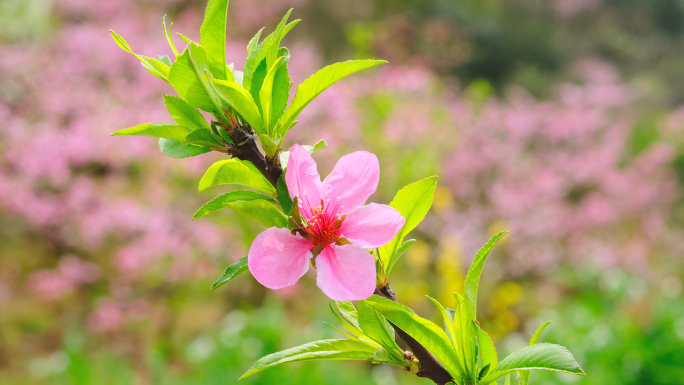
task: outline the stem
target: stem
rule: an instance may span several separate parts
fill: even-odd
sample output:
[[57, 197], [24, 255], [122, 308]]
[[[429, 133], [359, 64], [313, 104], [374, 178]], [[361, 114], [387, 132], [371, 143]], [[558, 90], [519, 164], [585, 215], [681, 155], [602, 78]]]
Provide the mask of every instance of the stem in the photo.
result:
[[280, 161], [279, 155], [277, 151], [273, 158], [270, 158], [263, 153], [258, 141], [258, 137], [251, 127], [247, 125], [240, 125], [228, 131], [229, 138], [236, 144], [226, 144], [227, 150], [233, 157], [251, 162], [267, 179], [273, 186], [277, 188], [277, 183], [282, 173], [282, 168]]
[[[397, 336], [402, 339], [411, 350], [416, 359], [420, 362], [421, 368], [417, 376], [430, 379], [438, 385], [442, 385], [455, 381], [438, 360], [422, 345], [412, 337], [395, 325], [390, 322]], [[376, 289], [374, 293], [375, 294], [396, 302], [397, 300], [395, 293], [390, 288], [388, 283], [386, 286]]]

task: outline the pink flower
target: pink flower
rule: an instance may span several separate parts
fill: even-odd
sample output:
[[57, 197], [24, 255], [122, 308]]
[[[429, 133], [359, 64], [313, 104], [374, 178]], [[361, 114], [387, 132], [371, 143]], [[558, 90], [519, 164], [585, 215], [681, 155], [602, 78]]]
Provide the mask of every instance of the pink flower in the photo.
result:
[[309, 260], [318, 271], [317, 284], [330, 299], [341, 301], [366, 299], [374, 292], [376, 277], [375, 260], [367, 250], [379, 247], [390, 241], [403, 227], [405, 220], [393, 207], [373, 203], [363, 206], [366, 201], [376, 190], [379, 179], [379, 165], [376, 155], [360, 151], [341, 157], [329, 176], [322, 182], [318, 173], [316, 163], [303, 147], [295, 144], [291, 150], [285, 177], [290, 195], [294, 201], [297, 196], [299, 211], [304, 223], [298, 231], [291, 231], [285, 228], [271, 228], [258, 235], [251, 247], [248, 256], [249, 269], [258, 282], [274, 290], [293, 285], [308, 271]]

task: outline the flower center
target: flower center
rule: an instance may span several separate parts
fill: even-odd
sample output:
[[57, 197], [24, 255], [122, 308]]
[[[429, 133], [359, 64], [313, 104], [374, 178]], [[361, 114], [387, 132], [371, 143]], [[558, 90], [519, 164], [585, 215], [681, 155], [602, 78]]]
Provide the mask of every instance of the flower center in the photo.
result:
[[325, 202], [322, 198], [319, 206], [314, 206], [310, 204], [305, 193], [303, 201], [298, 204], [302, 218], [304, 222], [304, 226], [299, 228], [309, 235], [309, 238], [318, 245], [325, 245], [337, 242], [340, 234], [340, 227], [345, 218], [338, 212], [344, 207], [339, 205], [340, 197], [339, 197], [331, 203], [329, 198]]

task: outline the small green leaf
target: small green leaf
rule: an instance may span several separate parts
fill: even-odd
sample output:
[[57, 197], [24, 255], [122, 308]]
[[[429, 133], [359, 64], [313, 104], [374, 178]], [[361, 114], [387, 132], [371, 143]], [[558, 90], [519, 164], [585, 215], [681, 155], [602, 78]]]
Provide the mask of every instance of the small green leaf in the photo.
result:
[[169, 70], [172, 63], [168, 55], [158, 55], [155, 59], [161, 62], [169, 67]]
[[398, 359], [395, 355], [391, 354], [384, 348], [380, 348], [374, 352], [372, 359], [372, 362], [376, 364], [383, 364], [394, 365], [404, 367], [409, 367], [410, 363], [403, 359]]
[[243, 68], [244, 73], [243, 78], [243, 82], [242, 84], [245, 89], [251, 90], [251, 81], [253, 77], [255, 71], [258, 64], [256, 61], [260, 51], [262, 47], [259, 44], [259, 39], [264, 29], [265, 28], [261, 28], [257, 33], [250, 41], [247, 48], [248, 54], [245, 64]]
[[283, 228], [287, 227], [288, 221], [288, 217], [282, 213], [276, 205], [270, 201], [266, 200], [253, 200], [249, 201], [225, 202], [225, 205], [237, 213], [245, 217], [253, 220], [267, 227], [274, 227]]
[[163, 20], [163, 32], [166, 39], [176, 58], [179, 54], [178, 50], [176, 48], [172, 38], [172, 32], [173, 22], [171, 23], [169, 28], [167, 32], [165, 21], [166, 15], [164, 15]]
[[288, 362], [316, 360], [371, 360], [374, 353], [377, 348], [364, 342], [348, 340], [322, 340], [309, 343], [269, 355], [260, 359], [244, 374], [240, 378], [244, 378], [264, 369]]
[[289, 76], [288, 67], [287, 67], [290, 57], [288, 49], [283, 47], [278, 52], [279, 57], [284, 57], [284, 62], [279, 67], [275, 74], [275, 77], [273, 82], [272, 101], [272, 114], [271, 121], [272, 123], [271, 128], [280, 118], [287, 107], [289, 97], [289, 93], [292, 83]]
[[410, 239], [408, 240], [403, 242], [397, 249], [394, 253], [392, 257], [389, 261], [386, 270], [386, 274], [390, 274], [389, 273], [398, 260], [411, 245], [417, 241], [414, 239]]
[[559, 345], [546, 343], [540, 343], [517, 350], [501, 361], [496, 369], [488, 375], [483, 378], [480, 384], [485, 385], [494, 381], [498, 378], [515, 371], [524, 370], [537, 369], [559, 371], [571, 374], [582, 375], [586, 375], [579, 366], [570, 352], [564, 347]]
[[[390, 206], [398, 210], [401, 215], [405, 218], [406, 222], [401, 231], [388, 243], [380, 248], [380, 257], [384, 266], [387, 266], [386, 275], [389, 276], [391, 269], [399, 256], [396, 252], [402, 243], [403, 238], [419, 224], [424, 218], [431, 206], [437, 182], [437, 176], [433, 176], [418, 181], [408, 185], [399, 190], [390, 204]], [[396, 254], [396, 259], [391, 260]]]
[[208, 68], [214, 76], [219, 79], [226, 79], [226, 37], [226, 22], [229, 0], [209, 0], [205, 13], [204, 19], [200, 29], [200, 42], [207, 52]]
[[226, 268], [223, 274], [217, 281], [212, 284], [211, 289], [212, 290], [224, 285], [229, 282], [235, 278], [239, 275], [249, 270], [248, 265], [248, 256], [242, 258], [236, 263], [231, 265]]
[[137, 58], [141, 63], [145, 69], [146, 69], [155, 76], [164, 80], [168, 81], [170, 71], [170, 67], [166, 64], [160, 60], [145, 56], [134, 53], [126, 41], [119, 35], [114, 31], [110, 29], [110, 32], [117, 45], [125, 51], [131, 54]]
[[266, 131], [268, 135], [273, 136], [271, 131], [273, 122], [272, 119], [273, 113], [272, 106], [273, 91], [275, 76], [280, 67], [283, 63], [287, 64], [286, 57], [279, 57], [267, 73], [265, 77], [261, 88], [259, 92], [259, 98], [262, 114], [263, 122]]
[[365, 335], [358, 325], [358, 322], [354, 322], [354, 325], [344, 319], [333, 309], [332, 304], [329, 304], [332, 313], [336, 319], [343, 327], [345, 329], [355, 336], [372, 344], [378, 345], [375, 347], [380, 347], [380, 345], [376, 343], [369, 337]]
[[199, 191], [202, 191], [210, 187], [223, 184], [237, 184], [251, 187], [271, 195], [275, 194], [276, 190], [256, 168], [249, 162], [234, 158], [232, 159], [219, 161], [210, 166], [200, 181], [199, 186]]
[[183, 34], [179, 33], [177, 33], [177, 37], [178, 36], [187, 44], [193, 43], [193, 41]]
[[358, 318], [359, 317], [358, 312], [351, 301], [336, 301], [335, 304], [338, 309], [346, 319], [356, 327], [360, 329]]
[[425, 347], [441, 362], [452, 377], [458, 381], [460, 377], [459, 363], [456, 356], [453, 352], [451, 343], [448, 336], [440, 327], [428, 320], [418, 316], [412, 311], [407, 311], [405, 306], [378, 296], [374, 295], [364, 301], [395, 325], [404, 331]]
[[170, 95], [164, 95], [164, 101], [168, 111], [172, 118], [180, 125], [189, 128], [191, 132], [197, 129], [209, 129], [209, 125], [205, 119], [199, 111], [191, 106], [184, 100], [178, 97]]
[[353, 73], [376, 65], [386, 63], [386, 61], [380, 60], [358, 60], [332, 64], [320, 70], [308, 78], [298, 86], [295, 97], [289, 107], [278, 121], [276, 127], [276, 131], [280, 137], [284, 137], [287, 132], [293, 124], [296, 118], [309, 103], [324, 91], [336, 82]]
[[266, 63], [266, 59], [262, 59], [257, 66], [254, 73], [251, 84], [249, 92], [256, 104], [260, 113], [263, 114], [263, 113], [259, 96], [259, 93], [262, 86], [265, 78], [268, 72], [267, 64]]
[[[551, 322], [552, 321], [547, 321], [541, 326], [537, 329], [530, 341], [529, 346], [536, 344], [542, 332]], [[521, 379], [522, 384], [524, 385], [528, 385], [531, 371], [529, 370], [525, 370], [523, 371], [519, 371], [518, 373]]]
[[191, 144], [198, 145], [210, 148], [223, 148], [226, 146], [217, 140], [211, 133], [208, 129], [197, 129], [186, 136], [185, 141], [186, 143]]
[[455, 323], [454, 313], [447, 312], [447, 310], [435, 299], [427, 296], [435, 305], [440, 312], [443, 318], [447, 335], [451, 343], [452, 350], [457, 359], [457, 368], [462, 378], [466, 376], [463, 363], [463, 355], [461, 350], [459, 350], [461, 343], [460, 324]]
[[136, 126], [114, 132], [110, 136], [124, 136], [128, 135], [153, 137], [169, 139], [181, 142], [185, 142], [185, 138], [192, 130], [188, 128], [174, 123], [145, 123]]
[[209, 149], [204, 147], [193, 145], [189, 145], [181, 143], [177, 141], [161, 138], [160, 137], [159, 143], [159, 147], [162, 153], [167, 156], [174, 158], [184, 158], [191, 157], [203, 154], [212, 151]]
[[366, 336], [372, 339], [383, 347], [396, 361], [404, 361], [404, 357], [403, 350], [397, 344], [394, 339], [394, 330], [386, 324], [384, 317], [372, 308], [364, 301], [357, 301], [358, 311], [358, 320], [359, 326]]
[[293, 205], [293, 201], [289, 194], [289, 191], [285, 179], [285, 172], [283, 172], [278, 180], [277, 185], [277, 198], [280, 205], [284, 212], [289, 213], [292, 209]]
[[478, 341], [480, 359], [483, 367], [489, 367], [489, 370], [494, 370], [498, 363], [498, 359], [496, 350], [492, 340], [490, 336], [485, 332], [481, 329], [479, 324], [477, 321], [473, 321], [476, 330], [477, 336], [477, 343]]
[[185, 100], [190, 106], [221, 115], [223, 112], [215, 92], [203, 81], [202, 74], [208, 67], [205, 50], [199, 45], [191, 41], [184, 51], [176, 60], [171, 68], [168, 79], [181, 98]]
[[[311, 154], [317, 151], [324, 149], [328, 147], [327, 143], [323, 140], [319, 140], [316, 144], [312, 145], [303, 145], [301, 146]], [[280, 154], [280, 159], [282, 168], [285, 169], [288, 165], [290, 150], [286, 151], [282, 151]]]
[[275, 203], [273, 199], [263, 194], [251, 191], [239, 190], [235, 190], [222, 195], [206, 203], [194, 214], [192, 218], [196, 219], [208, 214], [228, 207], [227, 203], [248, 201], [260, 199]]
[[222, 99], [244, 118], [254, 130], [258, 134], [265, 134], [264, 128], [261, 116], [254, 100], [250, 94], [241, 86], [235, 82], [226, 81], [212, 78], [210, 73], [205, 73], [210, 83], [217, 94]]

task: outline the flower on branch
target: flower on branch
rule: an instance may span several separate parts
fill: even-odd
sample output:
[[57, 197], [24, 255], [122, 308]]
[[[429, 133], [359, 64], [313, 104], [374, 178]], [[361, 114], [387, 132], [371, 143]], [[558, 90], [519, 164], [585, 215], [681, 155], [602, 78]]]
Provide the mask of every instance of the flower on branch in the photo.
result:
[[309, 261], [317, 270], [317, 285], [330, 298], [337, 301], [362, 300], [371, 296], [375, 290], [376, 272], [374, 257], [366, 250], [379, 247], [390, 241], [404, 226], [405, 219], [391, 206], [372, 203], [364, 205], [367, 200], [376, 190], [379, 179], [379, 164], [376, 156], [368, 152], [359, 151], [343, 156], [326, 179], [321, 181], [315, 161], [303, 147], [294, 144], [290, 154], [285, 177], [290, 196], [296, 202], [300, 217], [295, 220], [298, 228], [294, 230], [273, 227], [258, 235], [250, 248], [248, 256], [248, 266], [255, 279], [268, 288], [277, 289], [293, 285], [308, 271]]

